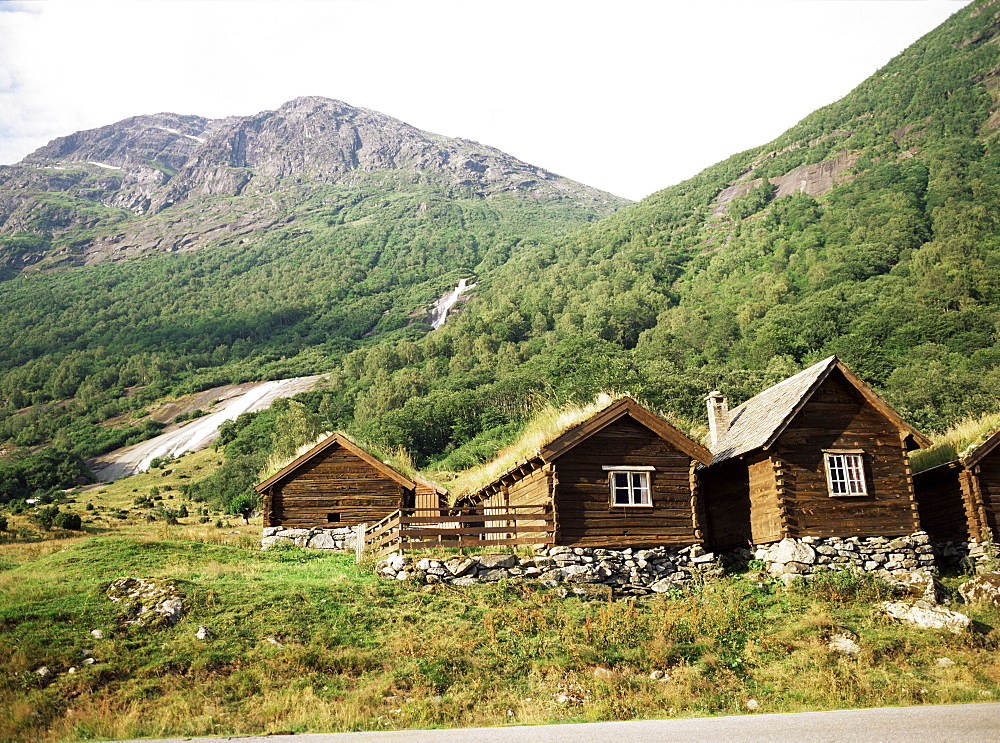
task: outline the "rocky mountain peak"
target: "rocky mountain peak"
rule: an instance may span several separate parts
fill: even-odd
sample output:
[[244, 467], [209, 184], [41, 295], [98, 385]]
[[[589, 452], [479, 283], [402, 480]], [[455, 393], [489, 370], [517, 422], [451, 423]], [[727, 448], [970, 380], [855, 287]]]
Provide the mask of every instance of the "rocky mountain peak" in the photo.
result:
[[[143, 115], [55, 139], [14, 166], [0, 166], [0, 235], [39, 231], [40, 224], [50, 233], [93, 226], [102, 220], [89, 208], [70, 208], [38, 194], [59, 191], [81, 201], [146, 217], [178, 210], [207, 199], [247, 199], [239, 210], [253, 215], [242, 228], [267, 225], [284, 216], [269, 193], [307, 192], [333, 185], [358, 186], [386, 172], [388, 180], [431, 188], [446, 197], [487, 198], [504, 192], [545, 202], [572, 198], [603, 214], [626, 204], [625, 200], [566, 179], [474, 141], [439, 136], [378, 112], [320, 96], [303, 96], [257, 114], [216, 119], [171, 113]], [[202, 242], [184, 230], [156, 228], [155, 239], [147, 225], [129, 221], [110, 246], [102, 246], [88, 261], [150, 249], [192, 249]], [[232, 218], [219, 206], [212, 230], [225, 231]]]

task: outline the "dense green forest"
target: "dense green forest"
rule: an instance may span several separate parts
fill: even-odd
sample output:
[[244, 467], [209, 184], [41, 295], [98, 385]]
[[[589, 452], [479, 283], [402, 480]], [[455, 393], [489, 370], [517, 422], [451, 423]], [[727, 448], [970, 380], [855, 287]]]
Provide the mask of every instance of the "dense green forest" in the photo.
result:
[[[0, 438], [22, 448], [53, 442], [87, 457], [112, 445], [102, 421], [140, 409], [151, 399], [229, 382], [333, 371], [328, 387], [298, 398], [311, 430], [344, 429], [387, 450], [406, 448], [420, 467], [456, 470], [488, 458], [543, 403], [581, 402], [604, 390], [629, 393], [697, 430], [706, 391], [719, 387], [735, 404], [820, 358], [836, 353], [923, 431], [937, 432], [963, 416], [998, 410], [1000, 350], [1000, 153], [996, 152], [999, 5], [981, 0], [967, 7], [886, 65], [847, 96], [809, 116], [773, 142], [733, 157], [602, 220], [571, 204], [535, 202], [514, 196], [483, 199], [446, 197], [431, 191], [386, 191], [377, 198], [322, 200], [303, 206], [294, 223], [235, 244], [111, 264], [20, 275], [0, 285]], [[846, 156], [850, 162], [829, 191], [781, 195], [775, 181], [798, 168]], [[422, 321], [422, 310], [460, 277], [475, 275], [480, 283], [467, 309], [434, 332]], [[242, 433], [263, 452], [279, 434], [250, 417], [223, 437], [236, 461]], [[222, 473], [213, 486], [231, 497], [248, 476]], [[750, 185], [746, 193], [720, 204], [719, 196], [736, 181]], [[127, 435], [144, 435], [138, 417]]]

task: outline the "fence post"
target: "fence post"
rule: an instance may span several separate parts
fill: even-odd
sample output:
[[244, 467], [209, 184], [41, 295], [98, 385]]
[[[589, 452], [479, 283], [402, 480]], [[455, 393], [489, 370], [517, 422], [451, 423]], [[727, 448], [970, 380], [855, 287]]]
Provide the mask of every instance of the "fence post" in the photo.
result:
[[367, 524], [363, 523], [358, 525], [355, 530], [356, 548], [356, 563], [360, 563], [362, 559], [365, 546], [365, 541], [367, 528]]

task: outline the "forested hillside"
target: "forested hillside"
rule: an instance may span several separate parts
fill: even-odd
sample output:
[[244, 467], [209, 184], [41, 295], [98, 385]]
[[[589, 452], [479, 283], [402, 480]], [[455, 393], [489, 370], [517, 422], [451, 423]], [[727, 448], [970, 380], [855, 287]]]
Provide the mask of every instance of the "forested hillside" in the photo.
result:
[[[601, 390], [625, 391], [697, 428], [706, 391], [720, 387], [736, 403], [819, 358], [836, 352], [923, 431], [939, 430], [963, 415], [997, 410], [1000, 303], [1000, 155], [995, 151], [1000, 83], [1000, 3], [979, 0], [901, 54], [843, 99], [812, 114], [773, 142], [714, 165], [696, 177], [583, 227], [611, 210], [593, 199], [526, 198], [518, 189], [479, 194], [448, 192], [395, 170], [354, 172], [357, 182], [316, 185], [317, 198], [294, 206], [294, 220], [194, 251], [52, 271], [24, 272], [0, 286], [0, 343], [5, 349], [0, 390], [0, 436], [23, 448], [53, 441], [86, 454], [100, 422], [155, 396], [228, 381], [334, 371], [329, 388], [302, 397], [303, 412], [320, 429], [342, 428], [388, 449], [405, 447], [423, 467], [459, 469], [494, 453], [541, 404], [588, 400]], [[466, 310], [435, 332], [414, 319], [438, 293], [469, 274], [480, 283]], [[259, 430], [246, 420], [226, 435], [232, 443], [241, 428]], [[49, 240], [48, 236], [19, 234], [10, 241]]]

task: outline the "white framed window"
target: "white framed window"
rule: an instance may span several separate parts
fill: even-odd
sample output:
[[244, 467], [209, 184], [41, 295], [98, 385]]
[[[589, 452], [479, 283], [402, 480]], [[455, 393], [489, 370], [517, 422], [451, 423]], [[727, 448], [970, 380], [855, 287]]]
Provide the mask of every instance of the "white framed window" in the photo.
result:
[[829, 451], [824, 454], [829, 492], [831, 496], [844, 496], [867, 495], [867, 488], [864, 473], [864, 464], [863, 453], [859, 451]]
[[604, 470], [609, 472], [609, 478], [611, 505], [618, 507], [652, 507], [652, 502], [650, 486], [650, 473], [654, 471], [654, 467], [636, 466], [603, 466]]

